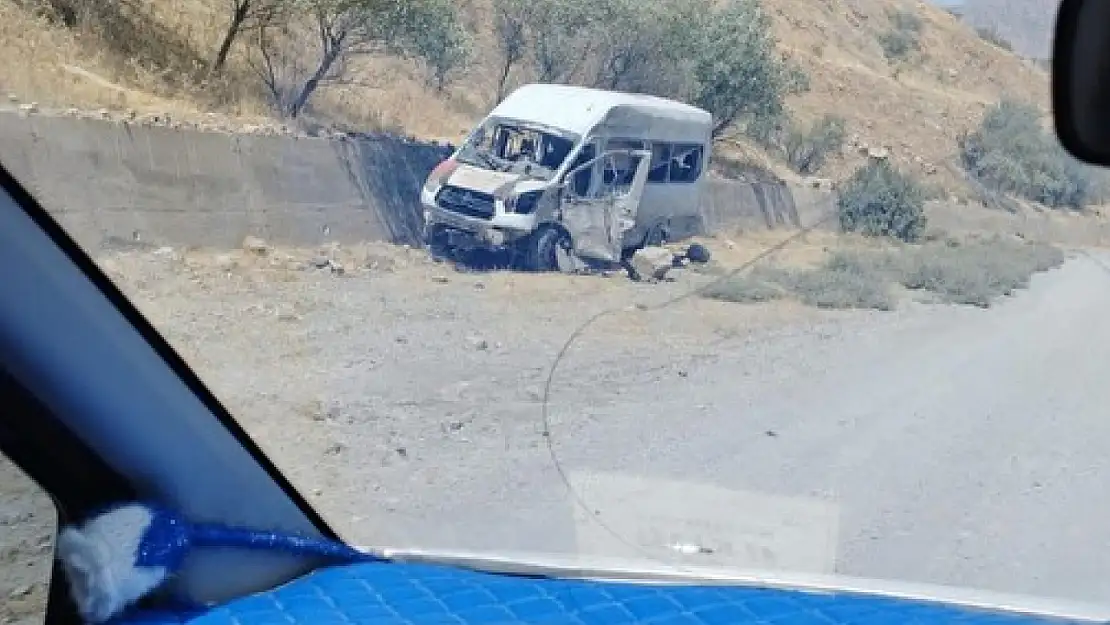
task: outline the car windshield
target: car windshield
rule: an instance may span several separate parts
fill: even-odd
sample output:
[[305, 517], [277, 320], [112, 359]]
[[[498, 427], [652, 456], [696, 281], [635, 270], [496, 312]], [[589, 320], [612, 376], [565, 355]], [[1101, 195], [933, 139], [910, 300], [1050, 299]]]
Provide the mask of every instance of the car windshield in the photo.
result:
[[520, 121], [490, 118], [477, 127], [463, 144], [457, 155], [459, 161], [466, 164], [493, 170], [519, 172], [540, 180], [550, 180], [569, 155], [575, 144], [575, 139], [552, 129], [542, 129], [537, 125]]
[[[358, 545], [562, 556], [779, 574], [851, 576], [1110, 603], [1110, 485], [1103, 458], [1110, 446], [1110, 395], [1103, 348], [1110, 346], [1105, 172], [1076, 163], [1049, 132], [1048, 44], [1054, 3], [1040, 0], [964, 0], [950, 6], [906, 1], [696, 0], [549, 2], [549, 13], [501, 0], [473, 0], [474, 10], [418, 0], [400, 17], [363, 2], [20, 0], [0, 3], [1, 158], [192, 366], [277, 465], [344, 538]], [[616, 174], [603, 162], [573, 181], [578, 203], [560, 197], [493, 210], [494, 170], [550, 179], [581, 138], [517, 120], [487, 118], [497, 102], [531, 82], [660, 95], [711, 113], [713, 144], [654, 143], [642, 187], [632, 189], [633, 156]], [[439, 211], [454, 249], [432, 254], [430, 181], [449, 174], [470, 190], [448, 197], [466, 216]], [[587, 257], [590, 246], [619, 246], [617, 263]], [[584, 242], [568, 215], [599, 225]], [[460, 167], [440, 166], [459, 144]], [[621, 195], [594, 192], [620, 183]]]

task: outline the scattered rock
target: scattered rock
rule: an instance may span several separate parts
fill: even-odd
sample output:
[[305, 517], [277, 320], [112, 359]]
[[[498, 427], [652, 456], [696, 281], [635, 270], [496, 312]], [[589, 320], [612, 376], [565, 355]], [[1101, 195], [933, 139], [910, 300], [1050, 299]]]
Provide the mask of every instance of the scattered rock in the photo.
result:
[[237, 263], [234, 257], [230, 254], [219, 254], [214, 258], [215, 263], [220, 270], [228, 270], [235, 267]]
[[670, 250], [661, 247], [649, 246], [637, 250], [633, 255], [630, 263], [634, 274], [632, 278], [636, 280], [653, 282], [664, 279], [667, 273], [674, 265], [674, 255]]
[[393, 272], [397, 267], [397, 262], [391, 257], [387, 255], [374, 252], [368, 252], [365, 257], [364, 265], [367, 269], [374, 270], [383, 270], [389, 272]]
[[833, 184], [831, 179], [809, 176], [804, 179], [803, 181], [806, 186], [822, 190], [830, 190]]
[[889, 150], [884, 147], [878, 147], [876, 148], [868, 148], [867, 153], [868, 157], [875, 160], [886, 160], [889, 156]]
[[445, 386], [438, 390], [437, 395], [440, 400], [444, 402], [455, 403], [463, 401], [467, 399], [471, 393], [470, 389], [472, 385], [469, 381], [459, 381]]
[[243, 249], [250, 252], [261, 255], [266, 254], [269, 250], [268, 244], [262, 239], [258, 237], [249, 235], [243, 239], [242, 247]]

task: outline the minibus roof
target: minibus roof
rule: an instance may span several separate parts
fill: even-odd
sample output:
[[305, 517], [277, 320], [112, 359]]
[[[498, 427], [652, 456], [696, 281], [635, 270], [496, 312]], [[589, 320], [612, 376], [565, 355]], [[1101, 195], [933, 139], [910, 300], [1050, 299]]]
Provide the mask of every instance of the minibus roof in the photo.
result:
[[536, 123], [584, 136], [601, 123], [626, 130], [630, 135], [665, 141], [682, 141], [702, 143], [710, 140], [713, 124], [712, 115], [702, 109], [674, 100], [653, 96], [610, 91], [575, 86], [537, 83], [518, 88], [495, 107], [490, 116]]

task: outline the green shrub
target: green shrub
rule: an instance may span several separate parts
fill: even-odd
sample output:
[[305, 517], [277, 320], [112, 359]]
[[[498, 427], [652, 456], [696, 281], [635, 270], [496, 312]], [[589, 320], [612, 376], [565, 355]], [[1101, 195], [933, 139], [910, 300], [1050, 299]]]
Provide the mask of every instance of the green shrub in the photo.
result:
[[892, 30], [878, 35], [878, 40], [885, 56], [888, 61], [897, 61], [906, 59], [910, 54], [918, 48], [918, 43], [917, 38], [913, 34], [894, 30]]
[[824, 166], [830, 154], [838, 152], [843, 146], [846, 133], [846, 125], [844, 119], [834, 115], [826, 115], [812, 124], [809, 128], [799, 128], [791, 118], [784, 113], [776, 118], [763, 118], [755, 120], [747, 127], [747, 134], [764, 147], [781, 158], [796, 172], [802, 174], [814, 174]]
[[960, 137], [958, 143], [962, 165], [969, 175], [990, 190], [1025, 198], [1051, 207], [1080, 209], [1102, 194], [1104, 175], [1074, 159], [1060, 146], [1054, 135], [1043, 127], [1041, 111], [1030, 105], [1010, 100], [1004, 100], [988, 110], [977, 129]]
[[919, 38], [923, 27], [922, 20], [917, 14], [907, 10], [900, 9], [890, 14], [891, 29], [880, 34], [877, 38], [885, 56], [888, 61], [897, 61], [904, 60], [920, 48]]
[[870, 236], [889, 236], [908, 242], [917, 241], [925, 231], [927, 221], [924, 212], [924, 191], [914, 179], [898, 171], [886, 160], [873, 159], [856, 171], [844, 184], [837, 201], [839, 221], [842, 231], [855, 232]]

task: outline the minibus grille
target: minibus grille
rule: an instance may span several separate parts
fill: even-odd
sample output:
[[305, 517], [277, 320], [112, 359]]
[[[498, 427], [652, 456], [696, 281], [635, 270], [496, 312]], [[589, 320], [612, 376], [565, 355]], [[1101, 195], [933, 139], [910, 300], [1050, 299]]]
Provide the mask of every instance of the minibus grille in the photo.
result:
[[448, 185], [441, 190], [436, 199], [437, 205], [446, 210], [467, 216], [485, 219], [491, 218], [495, 212], [493, 195]]

